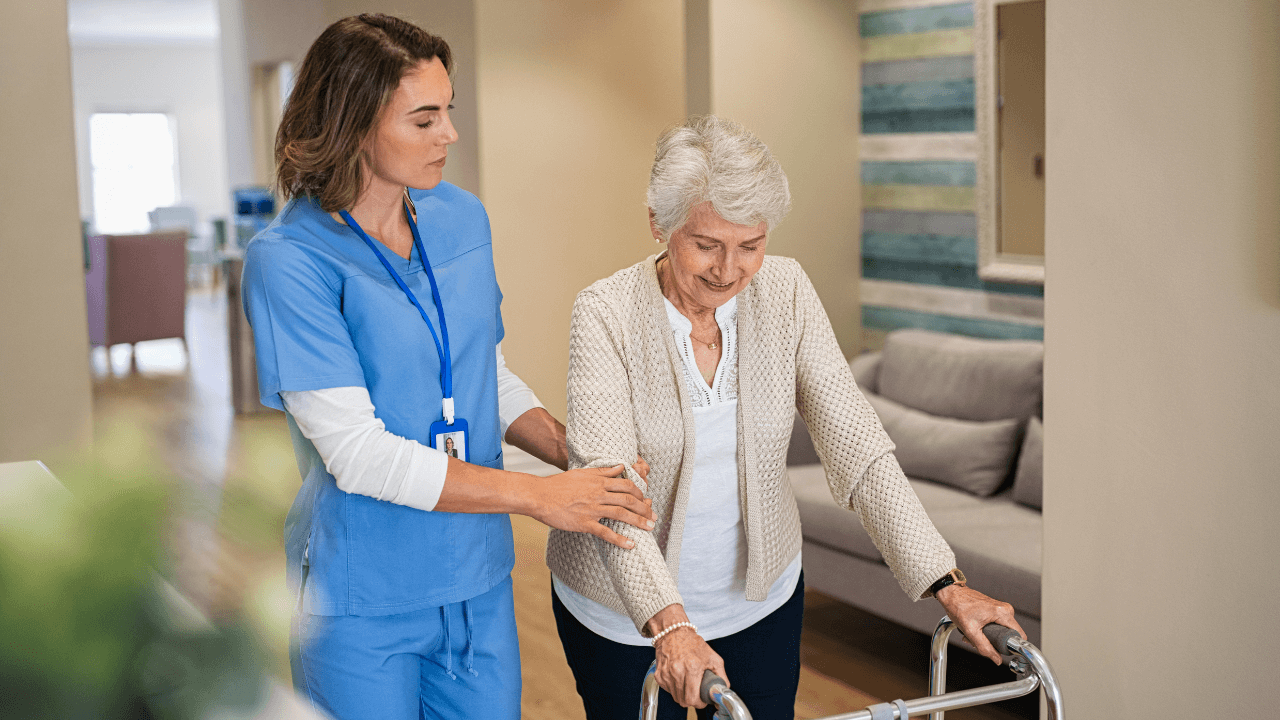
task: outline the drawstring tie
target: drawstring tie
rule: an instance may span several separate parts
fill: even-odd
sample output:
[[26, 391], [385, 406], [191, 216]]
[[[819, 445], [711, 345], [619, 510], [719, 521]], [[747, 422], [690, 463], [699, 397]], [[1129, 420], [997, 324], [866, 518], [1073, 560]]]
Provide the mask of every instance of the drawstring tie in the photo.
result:
[[479, 673], [474, 668], [473, 624], [471, 610], [471, 605], [469, 600], [463, 600], [463, 613], [466, 636], [466, 645], [463, 656], [465, 668], [471, 675], [479, 677]]
[[443, 626], [444, 636], [443, 648], [444, 658], [444, 667], [445, 673], [450, 679], [457, 680], [456, 676], [452, 671], [452, 655], [450, 626], [449, 615], [447, 611], [447, 606], [440, 606], [441, 620]]
[[[470, 600], [463, 600], [462, 605], [466, 643], [462, 658], [465, 670], [473, 676], [480, 675], [474, 668], [473, 626]], [[457, 676], [452, 670], [452, 658], [451, 625], [447, 606], [440, 606], [444, 637], [443, 647], [444, 655], [444, 672], [450, 679], [457, 680]]]

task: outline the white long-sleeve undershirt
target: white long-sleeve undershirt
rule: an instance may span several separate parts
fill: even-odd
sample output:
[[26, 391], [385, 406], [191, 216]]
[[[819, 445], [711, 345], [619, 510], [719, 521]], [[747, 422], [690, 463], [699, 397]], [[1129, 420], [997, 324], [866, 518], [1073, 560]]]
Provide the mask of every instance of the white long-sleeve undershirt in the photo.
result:
[[[366, 387], [351, 386], [307, 391], [281, 391], [282, 400], [304, 436], [310, 440], [341, 490], [427, 511], [432, 510], [438, 501], [447, 475], [448, 457], [444, 452], [387, 431], [383, 422], [375, 416], [372, 402]], [[499, 343], [496, 347], [498, 398], [500, 430], [503, 437], [512, 422], [530, 409], [544, 407], [529, 387], [507, 368]]]

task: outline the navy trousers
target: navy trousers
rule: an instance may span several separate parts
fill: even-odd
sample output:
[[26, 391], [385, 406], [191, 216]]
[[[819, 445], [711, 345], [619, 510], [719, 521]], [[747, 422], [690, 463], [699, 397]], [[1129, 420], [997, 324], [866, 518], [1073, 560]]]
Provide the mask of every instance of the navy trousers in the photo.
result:
[[[799, 649], [803, 617], [803, 572], [792, 596], [784, 605], [752, 626], [732, 635], [708, 641], [711, 648], [723, 658], [728, 679], [756, 720], [792, 720], [800, 670]], [[580, 623], [565, 607], [552, 591], [553, 610], [566, 658], [575, 678], [578, 693], [582, 698], [588, 720], [630, 720], [638, 715], [644, 677], [655, 656], [653, 647], [624, 645], [601, 637]], [[685, 720], [687, 712], [664, 690], [659, 693], [658, 719], [663, 720]], [[714, 705], [696, 711], [699, 720], [710, 720], [715, 712]]]

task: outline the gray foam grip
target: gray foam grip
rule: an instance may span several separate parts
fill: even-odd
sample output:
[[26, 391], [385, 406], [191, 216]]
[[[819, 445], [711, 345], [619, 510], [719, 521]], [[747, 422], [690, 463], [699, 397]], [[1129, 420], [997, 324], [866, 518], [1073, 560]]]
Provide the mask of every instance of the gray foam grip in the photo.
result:
[[1016, 630], [994, 623], [986, 625], [983, 629], [983, 633], [991, 643], [998, 653], [1004, 656], [1012, 655], [1008, 648], [1008, 641], [1011, 639], [1021, 640], [1021, 636]]
[[705, 670], [700, 688], [700, 696], [703, 702], [710, 704], [712, 703], [710, 692], [712, 686], [717, 684], [728, 687], [728, 683], [723, 679], [710, 670]]

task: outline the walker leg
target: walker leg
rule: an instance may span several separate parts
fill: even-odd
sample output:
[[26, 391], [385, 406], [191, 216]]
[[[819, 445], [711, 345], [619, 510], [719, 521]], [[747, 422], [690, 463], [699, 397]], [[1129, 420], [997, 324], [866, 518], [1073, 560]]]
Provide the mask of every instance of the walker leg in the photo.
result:
[[[932, 638], [930, 656], [930, 697], [945, 694], [946, 688], [947, 652], [950, 635], [955, 630], [955, 624], [945, 615], [936, 627]], [[930, 720], [944, 720], [944, 712], [940, 710], [929, 715]]]

